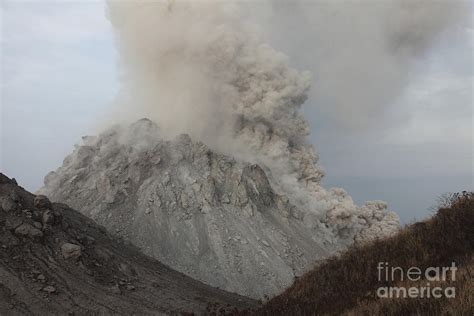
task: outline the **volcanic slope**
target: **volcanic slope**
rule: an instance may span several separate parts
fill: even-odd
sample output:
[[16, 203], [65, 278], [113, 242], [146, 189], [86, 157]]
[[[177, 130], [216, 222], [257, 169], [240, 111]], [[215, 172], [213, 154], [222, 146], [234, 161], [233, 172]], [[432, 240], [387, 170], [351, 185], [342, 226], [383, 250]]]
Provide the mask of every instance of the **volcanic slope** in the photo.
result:
[[386, 213], [386, 203], [379, 201], [368, 202], [361, 207], [355, 206], [351, 198], [341, 189], [326, 190], [319, 186], [310, 194], [293, 192], [263, 163], [250, 162], [217, 152], [184, 134], [170, 140], [163, 139], [157, 126], [149, 120], [143, 119], [129, 126], [112, 128], [97, 137], [84, 137], [83, 144], [64, 160], [63, 166], [45, 177], [45, 185], [40, 191], [55, 201], [67, 203], [106, 227], [112, 232], [130, 241], [144, 252], [179, 271], [213, 286], [254, 298], [275, 295], [291, 284], [295, 277], [304, 273], [318, 261], [357, 241], [388, 235], [398, 230], [398, 218], [392, 213]]
[[190, 278], [167, 267], [159, 262], [140, 253], [137, 249], [110, 236], [105, 229], [83, 215], [63, 204], [51, 203], [45, 196], [34, 196], [18, 186], [14, 181], [0, 173], [0, 315], [46, 315], [123, 314], [127, 315], [136, 314], [145, 315], [193, 313], [198, 314], [207, 314], [211, 312], [230, 311], [242, 308], [256, 306], [256, 302], [250, 299], [216, 289]]

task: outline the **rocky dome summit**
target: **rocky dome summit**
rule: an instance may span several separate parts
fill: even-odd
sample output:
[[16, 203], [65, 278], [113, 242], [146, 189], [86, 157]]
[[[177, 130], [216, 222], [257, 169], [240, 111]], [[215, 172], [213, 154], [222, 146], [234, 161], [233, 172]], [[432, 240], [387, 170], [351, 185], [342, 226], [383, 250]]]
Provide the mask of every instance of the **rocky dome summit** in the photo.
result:
[[285, 190], [289, 186], [264, 162], [250, 162], [218, 152], [184, 134], [169, 140], [163, 138], [157, 125], [146, 118], [125, 127], [116, 126], [95, 137], [88, 136], [64, 161], [62, 166], [45, 177], [45, 186], [39, 191], [54, 200], [66, 203], [137, 246], [146, 254], [179, 271], [213, 286], [255, 298], [273, 295], [292, 284], [294, 278], [313, 267], [314, 263], [331, 255], [353, 243], [389, 235], [398, 230], [399, 224], [398, 218], [394, 213], [386, 212], [386, 203], [379, 201], [371, 201], [358, 208], [342, 188], [326, 190], [319, 186], [313, 192], [302, 195], [301, 191]]

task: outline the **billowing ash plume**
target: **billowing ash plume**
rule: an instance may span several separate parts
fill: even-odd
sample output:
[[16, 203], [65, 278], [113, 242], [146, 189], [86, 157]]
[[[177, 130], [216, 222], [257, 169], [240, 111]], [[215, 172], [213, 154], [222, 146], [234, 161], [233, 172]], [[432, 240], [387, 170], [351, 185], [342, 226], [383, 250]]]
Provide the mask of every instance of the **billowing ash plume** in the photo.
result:
[[[83, 144], [64, 160], [63, 166], [48, 175], [41, 191], [55, 200], [66, 202], [137, 245], [146, 253], [177, 269], [209, 284], [254, 297], [276, 294], [320, 259], [332, 254], [352, 243], [392, 234], [399, 228], [399, 219], [394, 213], [386, 212], [386, 203], [373, 200], [358, 208], [344, 190], [335, 188], [327, 190], [319, 185], [324, 172], [317, 164], [318, 156], [306, 140], [310, 129], [300, 110], [309, 93], [311, 79], [308, 73], [301, 73], [290, 67], [286, 57], [265, 43], [254, 22], [262, 8], [274, 9], [283, 4], [265, 1], [253, 11], [250, 3], [218, 1], [109, 1], [108, 14], [115, 30], [121, 58], [122, 84], [113, 121], [134, 121], [145, 116], [151, 119], [109, 129], [96, 138], [86, 137]], [[367, 16], [374, 29], [406, 21], [407, 27], [398, 32], [392, 26], [388, 29], [399, 44], [392, 47], [384, 42], [383, 47], [395, 54], [389, 68], [394, 71], [424, 49], [445, 23], [443, 19], [417, 21], [418, 6], [412, 16], [400, 13], [412, 11], [412, 5], [400, 0], [376, 7], [383, 12], [381, 20]], [[319, 50], [342, 56], [340, 65], [331, 60], [326, 66], [323, 52], [315, 64], [329, 80], [314, 89], [325, 98], [332, 96], [342, 102], [345, 94], [360, 101], [359, 81], [353, 78], [356, 71], [346, 65], [352, 52], [340, 52], [326, 42], [327, 50]], [[386, 53], [365, 70], [374, 75], [372, 81], [385, 71], [375, 69], [391, 58]], [[374, 88], [381, 89], [401, 80], [388, 70], [387, 81]], [[342, 10], [346, 6], [327, 3], [327, 12]], [[317, 10], [321, 23], [331, 25], [331, 19]], [[341, 45], [344, 34], [335, 33], [335, 44]], [[395, 20], [384, 20], [389, 10], [394, 10]], [[405, 33], [411, 24], [417, 29], [415, 34]], [[367, 13], [361, 10], [353, 19], [363, 18]], [[341, 78], [331, 77], [331, 66]], [[340, 80], [342, 91], [330, 80]], [[379, 31], [375, 41], [385, 40]], [[355, 5], [349, 4], [350, 10], [357, 10]]]
[[286, 57], [263, 42], [241, 15], [245, 11], [235, 2], [181, 2], [177, 1], [129, 2], [118, 3], [113, 1], [109, 4], [109, 15], [117, 34], [122, 60], [124, 75], [123, 89], [119, 99], [121, 104], [120, 111], [135, 118], [148, 117], [157, 122], [165, 134], [187, 133], [216, 149], [236, 155], [255, 157], [259, 155], [287, 164], [290, 170], [298, 173], [298, 177], [310, 181], [319, 181], [323, 172], [315, 166], [316, 156], [312, 149], [306, 145], [305, 137], [309, 134], [308, 124], [298, 111], [306, 99], [310, 83], [309, 73], [301, 74], [288, 66]]
[[[298, 111], [307, 98], [311, 82], [309, 73], [300, 73], [288, 66], [287, 58], [269, 46], [258, 33], [265, 34], [287, 49], [314, 73], [317, 83], [312, 89], [312, 105], [336, 114], [340, 121], [364, 125], [365, 119], [393, 101], [407, 82], [414, 61], [425, 53], [440, 33], [461, 16], [462, 4], [444, 1], [400, 0], [374, 2], [356, 1], [350, 3], [293, 1], [287, 2], [264, 0], [259, 2], [217, 1], [110, 1], [108, 7], [109, 16], [115, 30], [121, 58], [123, 86], [118, 101], [119, 118], [136, 119], [148, 117], [157, 122], [164, 134], [170, 136], [187, 133], [216, 149], [236, 155], [265, 158], [267, 162], [283, 164], [283, 168], [309, 183], [318, 182], [323, 175], [321, 168], [315, 166], [318, 157], [306, 143], [306, 137], [309, 133], [308, 124]], [[278, 23], [269, 23], [273, 20], [283, 21], [279, 25], [290, 29], [278, 29]], [[289, 43], [297, 43], [292, 50], [288, 48]], [[264, 27], [255, 27], [260, 22]]]

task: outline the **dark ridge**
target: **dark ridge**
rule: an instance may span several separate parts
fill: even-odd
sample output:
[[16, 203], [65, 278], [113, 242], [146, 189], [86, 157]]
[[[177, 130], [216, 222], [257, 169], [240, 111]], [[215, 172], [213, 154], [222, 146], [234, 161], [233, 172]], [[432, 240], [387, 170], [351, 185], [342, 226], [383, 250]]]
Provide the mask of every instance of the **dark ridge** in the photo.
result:
[[[439, 208], [436, 215], [426, 221], [412, 224], [401, 231], [395, 236], [363, 246], [354, 246], [340, 256], [332, 258], [300, 278], [283, 293], [273, 298], [257, 310], [249, 310], [236, 314], [243, 315], [419, 315], [474, 315], [474, 218], [474, 193], [464, 192], [450, 197], [450, 206]], [[427, 280], [423, 278], [418, 282], [403, 280], [379, 281], [377, 267], [380, 262], [388, 262], [391, 267], [402, 267], [404, 271], [411, 267], [418, 267], [423, 271], [429, 267], [448, 267], [454, 262], [458, 268], [455, 281], [440, 282], [438, 286], [456, 288], [456, 298], [378, 298], [376, 292], [378, 288], [388, 286], [399, 287], [426, 286]]]
[[52, 203], [44, 196], [36, 196], [19, 187], [15, 181], [0, 173], [0, 315], [97, 315], [122, 314], [126, 315], [187, 314], [226, 313], [256, 306], [256, 301], [208, 286], [173, 270], [157, 261], [142, 254], [136, 249], [109, 235], [103, 227], [64, 204]]

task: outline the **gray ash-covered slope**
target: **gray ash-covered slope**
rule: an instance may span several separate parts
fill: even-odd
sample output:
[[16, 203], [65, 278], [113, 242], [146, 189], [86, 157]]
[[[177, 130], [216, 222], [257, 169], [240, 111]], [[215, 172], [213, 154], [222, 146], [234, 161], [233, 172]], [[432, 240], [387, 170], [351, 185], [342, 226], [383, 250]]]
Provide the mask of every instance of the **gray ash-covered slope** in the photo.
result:
[[142, 254], [134, 247], [126, 245], [110, 236], [103, 227], [96, 224], [90, 219], [62, 204], [50, 203], [47, 198], [30, 194], [17, 185], [15, 181], [0, 173], [0, 315], [129, 315], [133, 314], [146, 315], [193, 313], [198, 314], [206, 314], [210, 312], [231, 311], [235, 308], [247, 308], [256, 306], [255, 301], [216, 289], [181, 274]]
[[54, 200], [67, 203], [137, 246], [144, 252], [177, 270], [211, 285], [233, 292], [257, 298], [278, 293], [292, 283], [295, 277], [314, 266], [315, 262], [328, 256], [356, 241], [394, 233], [398, 226], [397, 217], [392, 213], [386, 213], [384, 202], [369, 202], [358, 208], [342, 189], [325, 190], [313, 184], [313, 192], [310, 197], [288, 187], [263, 163], [256, 164], [215, 152], [200, 142], [195, 142], [185, 134], [170, 140], [163, 140], [156, 125], [148, 120], [141, 120], [128, 127], [115, 127], [96, 137], [84, 137], [83, 144], [64, 160], [63, 166], [45, 177], [45, 186], [39, 191]]

